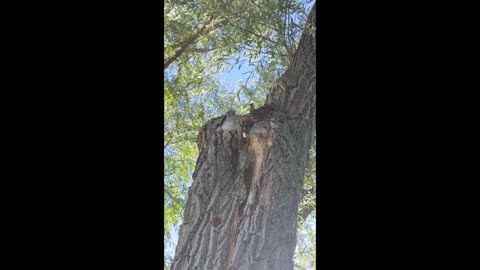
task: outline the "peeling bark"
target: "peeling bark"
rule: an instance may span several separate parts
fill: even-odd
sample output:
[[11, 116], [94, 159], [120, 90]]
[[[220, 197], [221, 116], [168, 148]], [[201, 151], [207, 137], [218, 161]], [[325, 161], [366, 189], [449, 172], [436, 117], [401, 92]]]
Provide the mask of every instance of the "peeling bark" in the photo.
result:
[[[172, 270], [187, 270], [203, 269], [236, 270], [259, 269], [292, 270], [294, 266], [292, 259], [295, 251], [298, 208], [303, 194], [303, 182], [308, 153], [313, 142], [315, 127], [316, 86], [315, 41], [311, 33], [305, 32], [302, 36], [294, 59], [286, 72], [270, 93], [264, 106], [246, 115], [237, 115], [233, 111], [207, 122], [199, 134], [197, 139], [200, 155], [197, 162], [181, 228]], [[308, 19], [311, 24], [315, 26], [315, 4]]]

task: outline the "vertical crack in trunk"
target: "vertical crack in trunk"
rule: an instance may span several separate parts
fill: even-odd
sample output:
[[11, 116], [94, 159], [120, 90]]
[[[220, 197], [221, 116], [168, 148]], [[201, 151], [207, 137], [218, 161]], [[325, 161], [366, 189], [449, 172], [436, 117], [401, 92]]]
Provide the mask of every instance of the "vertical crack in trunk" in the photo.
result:
[[231, 259], [233, 255], [235, 244], [237, 240], [238, 236], [239, 220], [238, 212], [239, 208], [235, 206], [235, 212], [233, 216], [234, 221], [233, 222], [233, 230], [229, 238], [228, 251], [223, 270], [228, 270], [228, 267], [231, 261]]

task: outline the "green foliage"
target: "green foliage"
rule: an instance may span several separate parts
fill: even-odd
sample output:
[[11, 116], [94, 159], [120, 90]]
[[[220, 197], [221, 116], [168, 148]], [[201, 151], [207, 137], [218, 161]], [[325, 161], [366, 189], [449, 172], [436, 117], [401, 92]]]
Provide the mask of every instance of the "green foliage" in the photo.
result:
[[173, 65], [177, 67], [176, 77], [184, 77], [190, 82], [200, 84], [205, 77], [201, 72], [207, 70], [211, 70], [215, 73], [233, 69], [237, 63], [239, 68], [245, 64], [254, 66], [255, 70], [252, 75], [262, 75], [259, 81], [263, 83], [252, 88], [266, 93], [273, 83], [286, 68], [289, 62], [289, 53], [295, 52], [302, 29], [307, 17], [306, 5], [313, 1], [271, 0], [256, 1], [234, 0], [223, 1], [213, 0], [204, 0], [202, 1], [165, 1], [165, 36], [165, 60], [172, 59], [179, 50], [189, 44]]
[[[291, 53], [295, 51], [309, 11], [307, 7], [313, 5], [312, 0], [179, 0], [166, 0], [164, 7], [164, 59], [168, 66], [165, 70], [164, 89], [164, 165], [165, 186], [164, 205], [165, 209], [164, 238], [166, 246], [172, 247], [177, 243], [171, 238], [175, 234], [181, 222], [192, 174], [199, 154], [195, 141], [198, 132], [207, 120], [220, 115], [232, 108], [242, 115], [249, 111], [249, 103], [254, 103], [256, 107], [262, 106], [267, 94], [279, 76], [287, 69], [290, 59]], [[241, 67], [250, 67], [245, 80], [230, 86], [219, 80], [217, 75]], [[305, 177], [305, 189], [314, 187], [315, 170], [307, 170]], [[302, 199], [302, 207], [314, 203], [314, 199], [309, 197]], [[173, 254], [166, 253], [166, 260], [171, 261]], [[166, 261], [165, 270], [171, 264]]]
[[[304, 189], [308, 191], [303, 197], [299, 209], [300, 213], [304, 208], [311, 206], [315, 207], [316, 201], [316, 189], [315, 191], [316, 185], [316, 147], [315, 142], [309, 152], [309, 157], [306, 168], [305, 172], [304, 181]], [[300, 217], [299, 218], [299, 222], [304, 222]]]
[[316, 269], [316, 244], [315, 239], [316, 231], [315, 220], [315, 216], [311, 214], [307, 219], [305, 223], [301, 224], [297, 232], [297, 244], [295, 253], [293, 258], [294, 264], [295, 269], [305, 270]]

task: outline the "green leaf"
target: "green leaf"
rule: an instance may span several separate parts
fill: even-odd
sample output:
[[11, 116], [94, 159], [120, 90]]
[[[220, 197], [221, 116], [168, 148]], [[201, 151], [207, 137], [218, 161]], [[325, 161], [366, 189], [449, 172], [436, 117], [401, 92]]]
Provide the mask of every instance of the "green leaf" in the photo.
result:
[[241, 87], [237, 92], [237, 97], [239, 102], [241, 102], [240, 94], [241, 90]]

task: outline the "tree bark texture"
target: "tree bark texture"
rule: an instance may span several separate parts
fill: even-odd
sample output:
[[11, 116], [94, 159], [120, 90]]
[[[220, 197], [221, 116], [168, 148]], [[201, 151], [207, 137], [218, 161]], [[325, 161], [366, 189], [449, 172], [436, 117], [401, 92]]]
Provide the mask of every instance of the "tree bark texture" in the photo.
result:
[[[312, 144], [315, 130], [316, 84], [316, 52], [314, 32], [304, 30], [294, 60], [270, 92], [264, 106], [246, 115], [237, 115], [231, 110], [226, 114], [207, 122], [198, 135], [197, 142], [200, 152], [197, 162], [181, 227], [172, 270], [198, 270], [202, 269], [225, 270], [292, 270], [295, 247], [298, 209], [303, 190], [303, 183], [308, 151]], [[315, 26], [315, 4], [309, 17], [309, 24]]]

